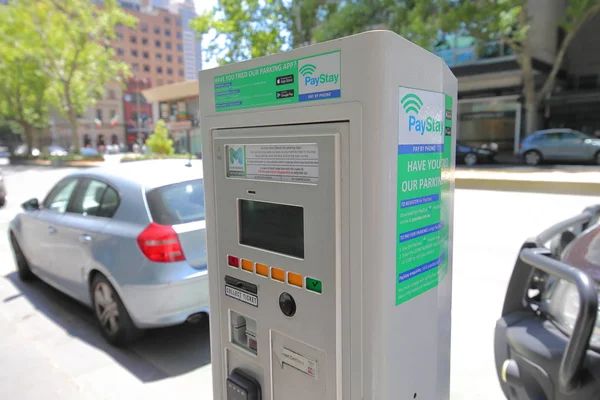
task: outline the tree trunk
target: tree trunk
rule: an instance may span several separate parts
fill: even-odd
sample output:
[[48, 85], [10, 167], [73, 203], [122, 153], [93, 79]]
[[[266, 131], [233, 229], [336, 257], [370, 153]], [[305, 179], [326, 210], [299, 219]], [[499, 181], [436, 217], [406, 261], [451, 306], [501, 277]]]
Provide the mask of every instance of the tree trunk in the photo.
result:
[[68, 114], [68, 116], [71, 132], [71, 139], [74, 153], [77, 154], [80, 152], [80, 141], [78, 133], [78, 125], [77, 116], [76, 116], [74, 111], [70, 110]]
[[532, 133], [537, 130], [538, 126], [537, 103], [535, 87], [535, 79], [531, 62], [531, 58], [528, 58], [528, 60], [524, 60], [522, 67], [523, 81], [523, 89], [525, 109], [525, 114], [526, 128], [523, 137]]
[[34, 138], [36, 130], [34, 126], [28, 123], [24, 122], [21, 124], [24, 130], [24, 134], [25, 138], [28, 148], [28, 154], [30, 155], [35, 145], [34, 141], [35, 137]]

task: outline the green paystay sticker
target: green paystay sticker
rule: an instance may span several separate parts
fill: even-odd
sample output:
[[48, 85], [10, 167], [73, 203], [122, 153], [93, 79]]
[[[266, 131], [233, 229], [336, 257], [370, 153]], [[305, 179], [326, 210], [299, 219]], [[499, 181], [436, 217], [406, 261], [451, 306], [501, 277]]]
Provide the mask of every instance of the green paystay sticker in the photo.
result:
[[451, 167], [452, 98], [442, 93], [403, 87], [399, 87], [399, 94], [398, 171], [397, 194], [396, 264], [396, 295], [395, 304], [399, 305], [437, 286], [446, 273], [448, 262], [448, 238], [449, 218], [445, 201], [449, 193], [450, 187], [445, 181], [443, 172]]
[[220, 112], [244, 109], [276, 106], [301, 102], [341, 98], [341, 53], [340, 50], [287, 61], [214, 77], [214, 96], [216, 112]]

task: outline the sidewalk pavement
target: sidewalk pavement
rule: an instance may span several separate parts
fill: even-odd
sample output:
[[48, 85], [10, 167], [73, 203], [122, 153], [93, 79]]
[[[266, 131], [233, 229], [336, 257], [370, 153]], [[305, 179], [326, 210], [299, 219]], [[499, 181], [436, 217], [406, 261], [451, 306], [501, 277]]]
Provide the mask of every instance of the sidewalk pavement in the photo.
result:
[[600, 166], [577, 166], [573, 165], [559, 166], [547, 166], [535, 167], [511, 165], [492, 165], [473, 168], [457, 167], [455, 174], [456, 188], [475, 189], [548, 193], [579, 194], [600, 196]]

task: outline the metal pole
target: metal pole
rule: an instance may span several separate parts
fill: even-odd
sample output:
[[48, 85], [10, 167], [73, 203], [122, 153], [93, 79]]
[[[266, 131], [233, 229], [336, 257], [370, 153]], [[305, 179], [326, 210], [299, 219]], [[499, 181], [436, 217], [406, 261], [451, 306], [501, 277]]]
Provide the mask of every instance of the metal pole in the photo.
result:
[[141, 126], [142, 122], [140, 108], [141, 108], [140, 89], [140, 81], [136, 75], [137, 88], [136, 99], [137, 121], [137, 135], [138, 143], [141, 151], [141, 149], [143, 144], [142, 139], [142, 134], [141, 130], [142, 130]]

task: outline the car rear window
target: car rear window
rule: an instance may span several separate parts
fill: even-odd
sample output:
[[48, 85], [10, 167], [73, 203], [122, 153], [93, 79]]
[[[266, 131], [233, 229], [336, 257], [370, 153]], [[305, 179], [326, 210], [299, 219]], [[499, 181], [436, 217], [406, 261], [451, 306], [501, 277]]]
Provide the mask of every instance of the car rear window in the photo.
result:
[[204, 193], [203, 180], [193, 180], [169, 185], [152, 189], [146, 192], [146, 196], [149, 208], [153, 221], [162, 225], [174, 225], [205, 220]]

